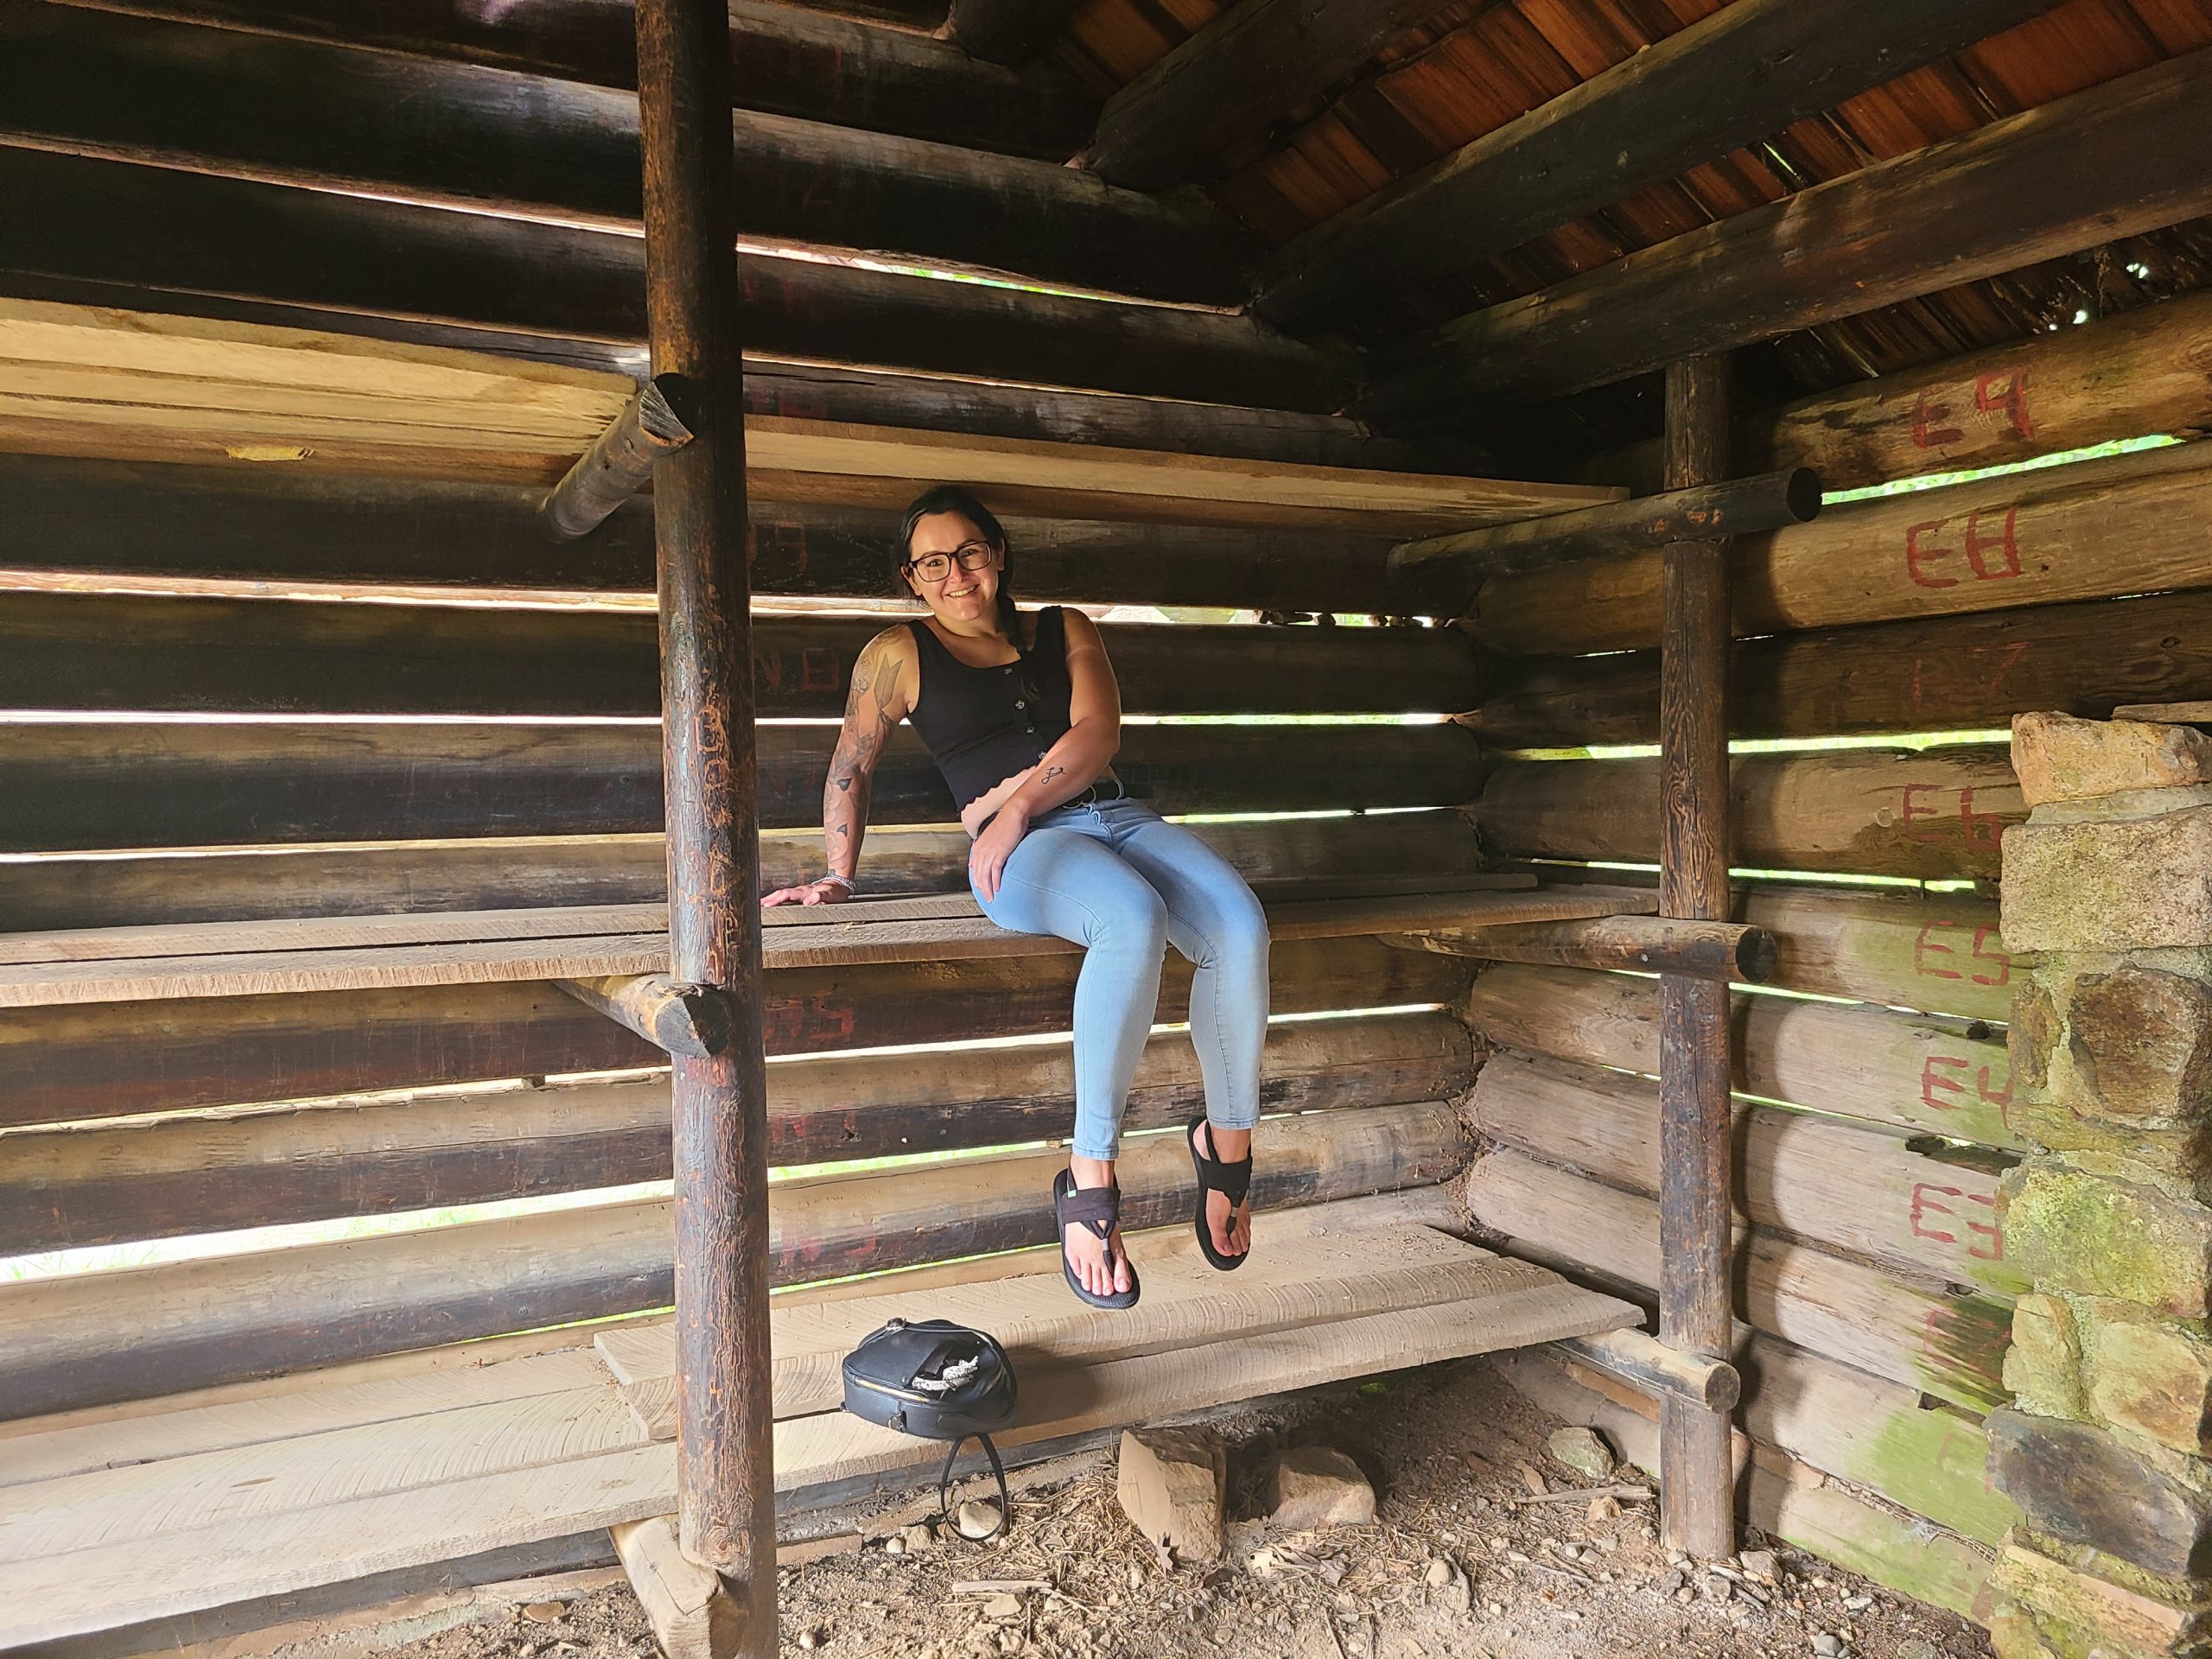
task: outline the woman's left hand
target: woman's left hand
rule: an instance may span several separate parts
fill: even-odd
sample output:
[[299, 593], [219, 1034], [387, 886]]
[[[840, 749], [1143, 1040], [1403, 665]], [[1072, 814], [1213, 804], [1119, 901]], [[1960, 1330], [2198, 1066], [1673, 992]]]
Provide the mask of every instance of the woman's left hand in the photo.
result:
[[977, 893], [987, 901], [995, 899], [1007, 861], [1027, 832], [1027, 817], [1017, 808], [1009, 805], [1001, 810], [970, 847], [970, 878]]

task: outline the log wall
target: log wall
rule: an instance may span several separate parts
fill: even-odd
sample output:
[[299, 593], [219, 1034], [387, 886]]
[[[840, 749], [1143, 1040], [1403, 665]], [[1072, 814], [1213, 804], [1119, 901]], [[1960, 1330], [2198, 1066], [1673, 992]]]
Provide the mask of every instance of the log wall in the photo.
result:
[[[2014, 1300], [2031, 1282], [2006, 1251], [2002, 1179], [2037, 1144], [2005, 1051], [2013, 991], [2028, 973], [2004, 942], [1995, 898], [2005, 833], [2028, 813], [2006, 744], [1987, 740], [2020, 711], [2212, 697], [2206, 564], [2196, 544], [2212, 447], [2189, 442], [1832, 505], [1812, 522], [1739, 541], [1732, 551], [1732, 734], [1745, 741], [1732, 761], [1733, 918], [1770, 929], [1778, 946], [1773, 980], [1734, 992], [1738, 1303], [1752, 1521], [1917, 1593], [1966, 1609], [2014, 1511], [1987, 1484], [1982, 1413], [2010, 1402], [2001, 1376]], [[1464, 721], [1500, 757], [1467, 816], [1495, 863], [1556, 881], [1654, 882], [1660, 842], [1660, 764], [1647, 747], [1657, 739], [1660, 559], [1630, 551], [1488, 577], [1465, 621], [1485, 652], [1484, 701]], [[1465, 1188], [1474, 1218], [1516, 1250], [1651, 1303], [1658, 1288], [1660, 986], [1650, 977], [1503, 959], [1482, 968], [1463, 1007], [1478, 1037], [1491, 1046], [1467, 1109], [1482, 1144]], [[2087, 442], [2202, 431], [2205, 304], [2198, 299], [1740, 418], [1745, 468], [1814, 465], [1832, 488], [1895, 481], [1955, 466], [2015, 463]], [[1514, 1374], [1547, 1402], [1656, 1449], [1654, 1402], [1565, 1355], [1515, 1362]], [[1863, 1489], [1954, 1535], [1929, 1557], [1876, 1505], [1811, 1517], [1762, 1475], [1779, 1460]], [[1653, 454], [1632, 450], [1583, 474], [1651, 490]], [[1481, 959], [1479, 937], [1422, 942]]]

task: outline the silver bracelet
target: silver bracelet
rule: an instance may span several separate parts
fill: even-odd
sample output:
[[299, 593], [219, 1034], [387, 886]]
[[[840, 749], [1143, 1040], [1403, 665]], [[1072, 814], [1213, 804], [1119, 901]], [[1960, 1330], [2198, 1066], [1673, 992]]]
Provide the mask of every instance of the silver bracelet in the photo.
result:
[[837, 883], [845, 888], [849, 893], [856, 891], [856, 885], [854, 880], [834, 872], [827, 872], [822, 876], [815, 879], [815, 885], [825, 881]]

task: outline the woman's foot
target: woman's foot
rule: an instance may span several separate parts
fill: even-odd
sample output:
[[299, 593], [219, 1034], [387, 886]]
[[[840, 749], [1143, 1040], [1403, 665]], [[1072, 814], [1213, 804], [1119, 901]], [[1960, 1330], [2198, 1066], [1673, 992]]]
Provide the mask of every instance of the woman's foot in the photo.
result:
[[[1215, 1249], [1224, 1258], [1244, 1256], [1251, 1248], [1249, 1192], [1233, 1204], [1229, 1193], [1214, 1187], [1205, 1192], [1205, 1219]], [[1209, 1160], [1230, 1164], [1241, 1162], [1250, 1156], [1252, 1131], [1217, 1128], [1202, 1118], [1189, 1131], [1193, 1151]]]
[[[1121, 1230], [1116, 1224], [1108, 1240], [1101, 1240], [1091, 1227], [1072, 1221], [1063, 1229], [1062, 1249], [1071, 1273], [1082, 1287], [1096, 1296], [1125, 1294], [1135, 1283]], [[1111, 1187], [1115, 1181], [1115, 1166], [1112, 1160], [1071, 1156], [1070, 1171], [1076, 1190]]]

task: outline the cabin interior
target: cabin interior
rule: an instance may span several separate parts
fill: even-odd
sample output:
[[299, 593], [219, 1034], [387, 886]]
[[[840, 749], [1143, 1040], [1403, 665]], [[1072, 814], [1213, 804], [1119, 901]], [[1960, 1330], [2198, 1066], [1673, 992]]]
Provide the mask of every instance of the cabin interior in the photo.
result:
[[[2212, 1653], [2212, 0], [0, 0], [0, 1648], [64, 1659], [219, 1650], [279, 1623], [619, 1551], [635, 1580], [706, 1586], [655, 1620], [672, 1659], [773, 1654], [776, 1529], [822, 1504], [925, 1481], [941, 1451], [839, 1414], [836, 1360], [864, 1331], [917, 1309], [991, 1327], [1027, 1368], [1016, 1462], [1190, 1412], [1478, 1354], [1656, 1474], [1670, 1545], [1722, 1558], [1747, 1524], [1986, 1624], [2002, 1659]], [[1202, 1102], [1173, 953], [1119, 1173], [1148, 1290], [1132, 1314], [1089, 1313], [1060, 1285], [1048, 1194], [1071, 1114], [1071, 946], [999, 931], [973, 905], [949, 796], [910, 733], [885, 755], [855, 901], [763, 915], [753, 894], [818, 871], [823, 779], [855, 652], [890, 618], [899, 510], [931, 483], [969, 486], [1007, 523], [1019, 596], [1100, 617], [1126, 708], [1122, 776], [1227, 854], [1266, 901], [1274, 945], [1255, 1262], [1226, 1292], [1192, 1252], [1181, 1123]]]

